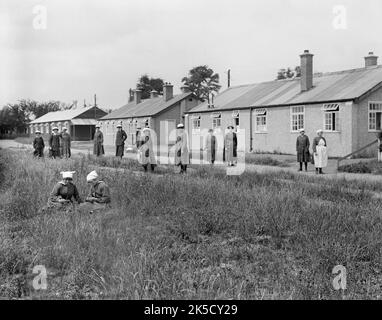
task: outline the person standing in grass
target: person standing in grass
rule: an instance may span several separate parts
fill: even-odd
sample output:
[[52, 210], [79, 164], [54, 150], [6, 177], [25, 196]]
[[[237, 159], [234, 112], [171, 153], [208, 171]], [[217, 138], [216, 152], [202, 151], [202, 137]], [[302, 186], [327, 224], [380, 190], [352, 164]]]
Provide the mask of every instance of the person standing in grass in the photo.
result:
[[323, 131], [324, 130], [321, 129], [317, 130], [317, 137], [314, 138], [313, 143], [314, 161], [316, 169], [316, 174], [323, 174], [323, 173], [322, 169], [326, 167], [328, 162], [327, 145], [326, 140], [323, 136]]
[[70, 210], [75, 200], [79, 205], [82, 201], [79, 195], [77, 188], [73, 183], [73, 175], [76, 171], [68, 171], [64, 172], [61, 172], [63, 180], [57, 183], [54, 187], [52, 191], [48, 200], [48, 208], [64, 209], [64, 210], [68, 209]]
[[177, 142], [175, 148], [175, 165], [179, 165], [181, 169], [179, 173], [186, 173], [187, 169], [188, 164], [189, 165], [190, 161], [189, 156], [188, 139], [187, 134], [184, 129], [184, 125], [182, 124], [178, 124], [177, 127], [178, 132], [177, 137]]
[[226, 161], [228, 166], [234, 166], [234, 162], [237, 157], [237, 136], [235, 132], [233, 132], [234, 127], [231, 125], [227, 127], [228, 131], [224, 138], [223, 159], [223, 161]]
[[40, 158], [44, 156], [44, 148], [45, 146], [44, 141], [41, 135], [41, 131], [37, 130], [36, 132], [36, 136], [33, 142], [33, 146], [34, 150], [33, 155]]
[[57, 131], [59, 131], [58, 127], [53, 127], [52, 131], [53, 131], [49, 138], [50, 156], [54, 158], [59, 157], [60, 157], [60, 145], [61, 145], [60, 141], [62, 137], [60, 133]]
[[94, 143], [93, 154], [97, 156], [100, 156], [105, 154], [104, 150], [103, 141], [104, 143], [103, 134], [100, 129], [100, 125], [98, 123], [96, 126], [96, 131], [94, 135]]
[[143, 142], [141, 135], [142, 131], [141, 133], [141, 127], [139, 126], [137, 127], [136, 136], [136, 148], [139, 149]]
[[298, 171], [301, 172], [303, 169], [303, 162], [305, 166], [305, 171], [307, 171], [308, 163], [310, 155], [309, 150], [310, 146], [310, 142], [308, 137], [305, 135], [305, 131], [304, 129], [300, 129], [300, 136], [298, 136], [296, 141], [297, 161], [300, 166]]
[[215, 161], [217, 147], [216, 138], [214, 134], [213, 133], [213, 129], [209, 129], [208, 132], [208, 134], [206, 138], [206, 141], [204, 150], [208, 151], [207, 152], [207, 161], [211, 164], [213, 165]]
[[62, 156], [66, 158], [70, 158], [71, 156], [71, 137], [69, 133], [67, 132], [67, 128], [65, 127], [61, 130], [63, 131], [61, 135], [62, 139]]
[[152, 172], [153, 172], [157, 163], [156, 160], [153, 148], [152, 137], [151, 139], [150, 129], [146, 128], [144, 130], [143, 128], [144, 141], [142, 145], [140, 147], [140, 155], [141, 163], [143, 167], [145, 172], [147, 172], [148, 166], [150, 163], [150, 168]]
[[117, 125], [116, 142], [116, 157], [120, 157], [122, 160], [122, 158], [124, 154], [124, 150], [125, 140], [127, 139], [127, 135], [125, 131], [122, 129], [122, 125], [120, 124]]

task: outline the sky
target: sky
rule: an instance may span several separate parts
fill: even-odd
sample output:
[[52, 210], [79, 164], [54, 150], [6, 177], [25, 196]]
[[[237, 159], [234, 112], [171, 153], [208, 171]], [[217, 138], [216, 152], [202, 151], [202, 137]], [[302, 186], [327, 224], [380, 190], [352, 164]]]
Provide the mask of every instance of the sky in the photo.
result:
[[127, 103], [129, 88], [134, 88], [140, 75], [145, 74], [154, 77], [159, 77], [173, 84], [175, 94], [180, 91], [181, 80], [194, 66], [207, 65], [220, 75], [221, 91], [227, 88], [227, 70], [231, 69], [231, 86], [274, 80], [279, 68], [294, 67], [300, 64], [299, 55], [307, 48], [314, 56], [314, 72], [334, 71], [364, 67], [364, 57], [370, 50], [382, 57], [382, 1], [376, 0], [196, 0], [0, 0], [0, 106], [23, 99], [33, 99], [39, 101], [58, 100], [69, 104], [74, 101], [91, 103], [95, 93], [100, 107], [107, 109], [116, 109]]

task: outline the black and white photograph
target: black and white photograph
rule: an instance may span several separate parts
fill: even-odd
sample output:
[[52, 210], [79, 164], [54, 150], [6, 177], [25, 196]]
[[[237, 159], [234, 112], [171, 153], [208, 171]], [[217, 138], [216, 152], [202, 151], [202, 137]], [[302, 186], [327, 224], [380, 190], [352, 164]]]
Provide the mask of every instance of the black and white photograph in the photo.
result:
[[79, 0], [0, 0], [0, 300], [111, 300], [139, 302], [138, 314], [144, 319], [212, 316], [234, 318], [244, 314], [239, 302], [251, 303], [261, 300], [382, 300], [382, 1], [378, 0]]

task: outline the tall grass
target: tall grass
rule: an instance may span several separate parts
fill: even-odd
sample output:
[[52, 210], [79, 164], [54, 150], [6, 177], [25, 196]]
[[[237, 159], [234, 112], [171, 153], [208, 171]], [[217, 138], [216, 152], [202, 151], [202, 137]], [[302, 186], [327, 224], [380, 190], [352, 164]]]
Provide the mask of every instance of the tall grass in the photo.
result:
[[[69, 169], [77, 172], [75, 181], [82, 195], [86, 195], [85, 175], [96, 166], [92, 159], [80, 157], [69, 160], [36, 160], [23, 153], [3, 152], [0, 158], [1, 175], [0, 224], [4, 231], [0, 233], [0, 286], [0, 295], [8, 297], [64, 298], [92, 299], [105, 298], [150, 299], [344, 299], [380, 298], [380, 290], [382, 226], [379, 202], [371, 197], [370, 191], [375, 189], [376, 185], [356, 182], [316, 180], [290, 173], [267, 174], [247, 173], [241, 176], [226, 176], [222, 170], [203, 167], [185, 176], [175, 175], [169, 172], [163, 175], [137, 175], [128, 169], [99, 167], [98, 171], [112, 189], [112, 209], [93, 216], [77, 212], [75, 219], [58, 211], [37, 215], [38, 209], [45, 204], [50, 190], [58, 179], [60, 171]], [[38, 264], [44, 265], [49, 269], [48, 290], [36, 293], [30, 286], [31, 269]], [[332, 268], [339, 264], [344, 265], [348, 272], [348, 287], [343, 295], [332, 288]]]

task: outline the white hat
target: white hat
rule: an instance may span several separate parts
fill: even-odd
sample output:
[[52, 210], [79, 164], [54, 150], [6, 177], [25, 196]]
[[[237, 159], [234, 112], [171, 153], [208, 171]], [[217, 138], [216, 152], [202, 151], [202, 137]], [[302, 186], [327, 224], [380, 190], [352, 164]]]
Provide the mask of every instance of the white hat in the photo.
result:
[[56, 127], [56, 126], [52, 128], [52, 131], [57, 130], [59, 130], [58, 127]]
[[41, 131], [40, 130], [36, 130], [35, 133], [38, 134], [36, 133], [41, 133]]
[[122, 128], [122, 126], [123, 125], [119, 124], [115, 127], [120, 128]]
[[100, 124], [98, 124], [94, 127], [99, 128], [100, 128]]
[[316, 132], [317, 134], [321, 132], [322, 134], [323, 130], [322, 129], [318, 129]]
[[177, 128], [184, 128], [184, 125], [183, 124], [179, 124], [178, 123]]
[[74, 175], [75, 171], [68, 171], [64, 172], [60, 172], [62, 175], [64, 180], [66, 178], [71, 178], [72, 180], [73, 176], [73, 173]]
[[62, 128], [63, 131], [68, 129], [65, 127]]
[[93, 171], [88, 174], [86, 180], [87, 178], [87, 182], [89, 182], [99, 177], [98, 176], [98, 175], [96, 171]]
[[146, 131], [150, 132], [150, 128], [147, 128], [147, 127], [143, 129], [142, 132], [148, 132]]
[[301, 132], [305, 132], [305, 130], [306, 129], [302, 128], [298, 131]]

